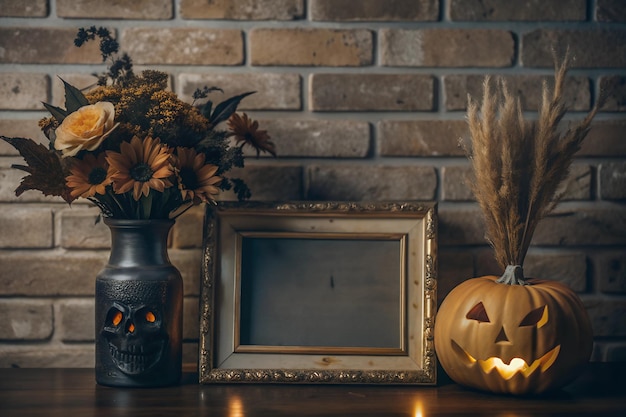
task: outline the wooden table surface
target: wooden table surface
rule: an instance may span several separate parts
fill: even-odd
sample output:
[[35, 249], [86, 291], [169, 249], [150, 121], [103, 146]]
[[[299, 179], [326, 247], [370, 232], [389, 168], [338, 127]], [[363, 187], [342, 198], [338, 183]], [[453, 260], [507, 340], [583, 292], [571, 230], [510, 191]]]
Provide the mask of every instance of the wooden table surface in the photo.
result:
[[443, 416], [493, 416], [497, 417], [546, 416], [619, 416], [626, 417], [626, 363], [614, 364], [593, 363], [589, 365], [584, 374], [564, 389], [546, 396], [526, 398], [495, 395], [465, 389], [440, 376], [441, 383], [435, 387], [395, 386], [236, 384], [222, 385], [198, 385], [196, 373], [185, 371], [181, 385], [167, 388], [127, 389], [105, 387], [96, 385], [93, 369], [0, 369], [0, 417], [48, 416], [80, 417], [87, 416], [226, 416], [231, 417], [278, 416], [401, 416], [420, 417]]

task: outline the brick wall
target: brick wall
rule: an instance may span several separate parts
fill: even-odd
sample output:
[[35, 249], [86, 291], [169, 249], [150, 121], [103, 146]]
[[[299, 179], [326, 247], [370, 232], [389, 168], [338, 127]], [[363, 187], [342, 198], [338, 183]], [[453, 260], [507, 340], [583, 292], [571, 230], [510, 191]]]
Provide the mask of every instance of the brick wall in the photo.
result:
[[[44, 100], [63, 105], [62, 88], [56, 74], [79, 87], [92, 83], [91, 72], [103, 70], [97, 49], [72, 46], [77, 27], [96, 25], [112, 28], [138, 68], [149, 66], [172, 73], [172, 88], [184, 98], [203, 85], [220, 85], [228, 95], [258, 90], [241, 105], [270, 131], [281, 157], [249, 160], [244, 174], [257, 199], [437, 200], [440, 204], [440, 299], [457, 283], [472, 276], [499, 272], [486, 245], [479, 211], [464, 183], [469, 167], [456, 141], [467, 136], [464, 114], [467, 93], [479, 95], [483, 74], [504, 74], [530, 113], [538, 107], [542, 79], [552, 74], [551, 46], [569, 44], [576, 59], [566, 84], [571, 119], [581, 118], [604, 87], [610, 96], [577, 158], [557, 212], [539, 226], [526, 266], [527, 274], [565, 281], [581, 294], [591, 316], [596, 337], [593, 360], [626, 359], [626, 67], [626, 2], [619, 0], [216, 0], [119, 0], [112, 6], [100, 0], [0, 0], [0, 134], [45, 139], [37, 127]], [[67, 205], [31, 191], [16, 199], [13, 191], [23, 175], [9, 166], [21, 160], [11, 147], [0, 143], [0, 366], [93, 366], [93, 279], [107, 259], [108, 231], [102, 224], [94, 225], [97, 211], [83, 204]], [[185, 277], [185, 362], [196, 361], [202, 210], [193, 210], [179, 220], [171, 237], [171, 257]]]

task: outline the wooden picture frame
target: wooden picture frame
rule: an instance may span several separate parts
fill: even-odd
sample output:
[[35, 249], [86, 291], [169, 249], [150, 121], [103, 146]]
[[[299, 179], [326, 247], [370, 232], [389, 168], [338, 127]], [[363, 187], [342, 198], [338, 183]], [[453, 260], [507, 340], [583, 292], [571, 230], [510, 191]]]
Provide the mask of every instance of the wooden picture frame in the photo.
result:
[[207, 208], [204, 230], [200, 312], [199, 383], [267, 382], [278, 383], [339, 383], [436, 384], [436, 363], [433, 340], [433, 330], [436, 307], [437, 221], [436, 203], [360, 203], [338, 202], [250, 203], [226, 202]]

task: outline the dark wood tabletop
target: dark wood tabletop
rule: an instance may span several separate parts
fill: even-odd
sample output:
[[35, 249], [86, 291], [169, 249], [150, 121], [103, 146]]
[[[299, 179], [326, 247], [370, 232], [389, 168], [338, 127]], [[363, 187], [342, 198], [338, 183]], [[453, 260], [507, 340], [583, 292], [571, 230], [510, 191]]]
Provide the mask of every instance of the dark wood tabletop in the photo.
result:
[[488, 394], [463, 388], [440, 375], [440, 383], [434, 387], [354, 385], [293, 385], [247, 384], [199, 385], [197, 372], [185, 372], [180, 385], [166, 388], [128, 389], [99, 386], [95, 382], [94, 370], [88, 369], [0, 369], [0, 417], [48, 416], [80, 417], [87, 416], [226, 416], [231, 417], [278, 416], [400, 416], [421, 417], [444, 416], [494, 416], [498, 417], [547, 416], [626, 416], [626, 363], [592, 363], [579, 378], [563, 389], [549, 395], [528, 398]]

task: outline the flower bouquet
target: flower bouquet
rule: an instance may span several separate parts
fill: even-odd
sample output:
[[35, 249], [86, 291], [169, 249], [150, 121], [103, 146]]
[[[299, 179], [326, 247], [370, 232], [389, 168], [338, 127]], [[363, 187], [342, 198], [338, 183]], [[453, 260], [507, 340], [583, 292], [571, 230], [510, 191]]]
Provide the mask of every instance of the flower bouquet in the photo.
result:
[[[232, 189], [240, 200], [250, 198], [250, 192], [243, 180], [224, 176], [232, 167], [244, 167], [242, 147], [247, 144], [255, 149], [258, 157], [261, 151], [275, 155], [274, 145], [266, 131], [260, 130], [257, 122], [235, 113], [240, 101], [253, 92], [233, 96], [215, 105], [207, 98], [211, 92], [222, 91], [216, 87], [205, 87], [194, 92], [192, 104], [184, 102], [167, 89], [168, 74], [147, 69], [139, 75], [134, 74], [131, 58], [126, 54], [119, 55], [119, 45], [106, 28], [80, 28], [74, 43], [79, 47], [91, 40], [99, 39], [103, 62], [109, 62], [108, 71], [98, 76], [97, 86], [84, 92], [64, 81], [65, 95], [65, 109], [44, 103], [51, 116], [40, 120], [39, 125], [50, 142], [48, 147], [26, 138], [0, 137], [18, 150], [28, 165], [12, 165], [28, 173], [14, 192], [18, 196], [27, 190], [40, 190], [44, 195], [61, 196], [68, 204], [79, 198], [88, 199], [99, 207], [105, 217], [117, 219], [170, 219], [178, 216], [191, 206], [204, 202], [212, 203], [220, 191]], [[225, 121], [228, 129], [218, 128]]]
[[65, 108], [43, 103], [52, 116], [41, 119], [39, 125], [49, 141], [48, 147], [26, 138], [1, 138], [18, 149], [27, 164], [13, 166], [28, 173], [16, 190], [17, 197], [27, 190], [40, 190], [44, 195], [61, 196], [68, 204], [79, 198], [87, 199], [99, 207], [111, 232], [111, 250], [108, 262], [96, 277], [95, 303], [96, 381], [104, 385], [135, 387], [165, 386], [178, 383], [181, 374], [182, 348], [183, 281], [179, 270], [170, 262], [167, 252], [167, 237], [175, 218], [194, 205], [214, 202], [220, 191], [233, 189], [239, 199], [249, 198], [250, 192], [242, 179], [225, 177], [231, 168], [244, 166], [242, 147], [246, 145], [275, 155], [274, 146], [266, 132], [258, 128], [257, 122], [235, 113], [240, 101], [253, 92], [236, 95], [215, 105], [207, 98], [210, 93], [221, 90], [215, 86], [196, 90], [191, 104], [184, 102], [167, 89], [168, 75], [157, 71], [145, 71], [135, 76], [130, 57], [118, 54], [119, 45], [106, 28], [79, 29], [75, 42], [78, 47], [98, 37], [103, 61], [110, 60], [107, 72], [101, 75], [93, 88], [82, 91], [64, 81], [65, 93]]

